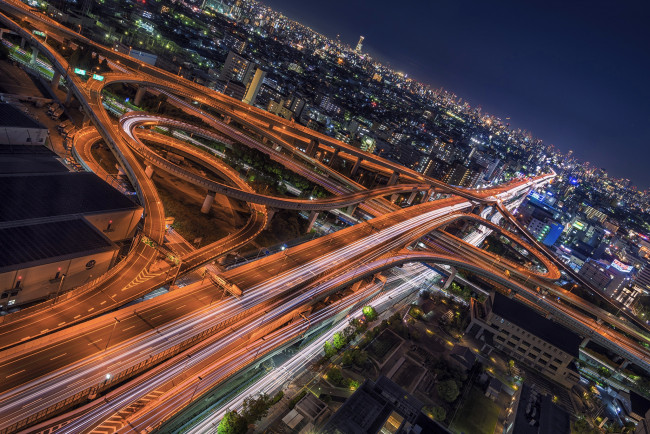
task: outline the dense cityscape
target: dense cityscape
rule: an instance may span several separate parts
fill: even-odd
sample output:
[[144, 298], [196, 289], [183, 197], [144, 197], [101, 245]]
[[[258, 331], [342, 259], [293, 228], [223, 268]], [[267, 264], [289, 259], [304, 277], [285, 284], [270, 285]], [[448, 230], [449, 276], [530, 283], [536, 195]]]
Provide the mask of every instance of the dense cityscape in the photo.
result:
[[0, 397], [0, 433], [548, 433], [650, 433], [650, 192], [536, 136], [444, 89], [436, 89], [371, 57], [364, 35], [353, 45], [324, 35], [254, 0], [153, 1], [135, 0], [0, 0], [0, 246]]

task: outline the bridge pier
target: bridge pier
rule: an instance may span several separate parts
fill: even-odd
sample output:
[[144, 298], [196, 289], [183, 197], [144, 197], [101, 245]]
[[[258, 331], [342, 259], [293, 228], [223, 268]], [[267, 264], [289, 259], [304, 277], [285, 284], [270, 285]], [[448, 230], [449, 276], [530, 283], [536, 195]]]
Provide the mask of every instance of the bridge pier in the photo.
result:
[[133, 103], [133, 104], [137, 106], [141, 105], [142, 99], [146, 93], [147, 89], [146, 87], [138, 87]]
[[58, 88], [60, 82], [61, 74], [61, 73], [55, 70], [51, 83], [51, 88], [56, 91]]
[[26, 39], [25, 38], [21, 38], [20, 46], [22, 50], [23, 49], [25, 48]]
[[399, 172], [395, 171], [394, 171], [391, 176], [389, 180], [387, 185], [390, 186], [395, 185], [397, 182], [399, 178]]
[[152, 176], [154, 172], [153, 166], [149, 165], [147, 165], [145, 169], [145, 174], [148, 178], [152, 178]]
[[319, 147], [318, 141], [315, 139], [311, 139], [309, 144], [308, 145], [305, 153], [311, 157], [314, 157]]
[[414, 190], [410, 195], [407, 201], [408, 204], [413, 204], [414, 199], [415, 199], [418, 192], [417, 190]]
[[277, 210], [273, 208], [267, 206], [267, 220], [264, 229], [269, 229], [271, 225], [271, 222]]
[[431, 201], [435, 193], [435, 190], [432, 188], [426, 192], [425, 197], [426, 198], [425, 202]]
[[351, 176], [355, 176], [359, 169], [363, 160], [361, 157], [358, 157], [352, 168], [351, 172]]
[[347, 207], [346, 212], [348, 215], [352, 216], [355, 211], [356, 211], [357, 205], [358, 204], [354, 204]]
[[229, 124], [231, 123], [232, 119], [230, 116], [225, 116], [224, 119], [224, 123]]
[[340, 151], [340, 149], [339, 148], [335, 148], [334, 152], [330, 158], [329, 165], [331, 168], [333, 165], [334, 161], [338, 155]]
[[319, 215], [319, 212], [317, 211], [311, 211], [309, 215], [308, 222], [308, 226], [306, 232], [309, 233], [313, 228], [315, 222]]
[[395, 203], [399, 196], [400, 195], [396, 193], [392, 195], [390, 199], [391, 202]]
[[216, 192], [208, 191], [201, 208], [201, 213], [205, 214], [209, 214], [210, 210], [215, 199], [215, 196]]
[[307, 145], [307, 153], [310, 157], [314, 157], [318, 151], [318, 140], [314, 139], [309, 140], [309, 145]]
[[451, 266], [451, 271], [447, 279], [444, 284], [442, 289], [445, 290], [450, 286], [456, 276], [457, 272], [456, 268], [452, 267]]
[[39, 52], [38, 48], [35, 46], [32, 47], [30, 63], [33, 64], [37, 62]]
[[324, 158], [326, 152], [323, 150], [318, 153], [317, 156], [318, 161], [323, 162]]
[[67, 93], [66, 95], [66, 99], [64, 103], [65, 106], [67, 106], [71, 103], [72, 97], [72, 92], [71, 87], [72, 86], [68, 85]]
[[84, 113], [84, 117], [82, 123], [83, 127], [85, 127], [89, 126], [91, 122], [91, 118], [89, 117], [87, 113]]

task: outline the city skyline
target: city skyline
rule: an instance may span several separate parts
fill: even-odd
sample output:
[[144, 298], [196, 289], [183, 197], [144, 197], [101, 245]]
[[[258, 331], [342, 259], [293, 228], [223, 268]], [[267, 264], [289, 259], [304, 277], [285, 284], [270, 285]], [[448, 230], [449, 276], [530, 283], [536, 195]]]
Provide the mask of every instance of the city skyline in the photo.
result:
[[[414, 13], [416, 5], [394, 8], [382, 3], [366, 4], [330, 3], [327, 8], [309, 9], [292, 0], [271, 0], [263, 3], [333, 39], [340, 35], [341, 41], [353, 47], [361, 34], [365, 36], [363, 51], [426, 84], [453, 92], [471, 104], [510, 123], [513, 127], [527, 130], [547, 144], [553, 144], [564, 153], [573, 150], [575, 156], [605, 169], [615, 177], [628, 178], [641, 190], [650, 188], [650, 174], [646, 173], [643, 162], [650, 154], [644, 147], [649, 130], [644, 102], [650, 95], [650, 88], [643, 76], [649, 65], [643, 42], [648, 40], [647, 30], [638, 22], [648, 7], [643, 5], [625, 5], [625, 9], [608, 10], [602, 2], [587, 9], [547, 3], [547, 8], [525, 6], [512, 2], [501, 5], [474, 4], [470, 5], [440, 4], [430, 6], [421, 13]], [[641, 158], [625, 158], [638, 153]]]

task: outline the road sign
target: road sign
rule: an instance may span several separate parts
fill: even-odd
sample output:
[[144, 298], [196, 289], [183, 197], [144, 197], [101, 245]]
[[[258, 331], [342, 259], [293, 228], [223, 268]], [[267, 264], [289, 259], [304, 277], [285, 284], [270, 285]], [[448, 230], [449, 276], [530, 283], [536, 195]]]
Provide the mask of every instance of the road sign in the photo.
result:
[[93, 74], [92, 78], [98, 81], [102, 81], [104, 80], [104, 76], [96, 74]]
[[86, 70], [85, 70], [78, 68], [74, 68], [74, 73], [85, 76], [86, 74]]
[[37, 36], [44, 37], [46, 37], [46, 34], [44, 32], [36, 30], [33, 30], [33, 34]]

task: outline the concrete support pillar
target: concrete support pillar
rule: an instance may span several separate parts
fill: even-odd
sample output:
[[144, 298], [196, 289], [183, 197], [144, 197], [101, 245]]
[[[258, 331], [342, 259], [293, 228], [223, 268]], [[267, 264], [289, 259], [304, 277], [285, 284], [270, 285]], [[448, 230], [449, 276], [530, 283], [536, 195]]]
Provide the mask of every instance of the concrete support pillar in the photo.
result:
[[432, 188], [427, 191], [425, 196], [426, 200], [425, 200], [426, 202], [431, 201], [435, 193], [435, 190]]
[[319, 147], [318, 145], [318, 141], [314, 139], [311, 139], [309, 144], [308, 145], [305, 153], [311, 157], [315, 156], [317, 152]]
[[320, 152], [317, 157], [318, 161], [323, 162], [324, 157], [325, 155], [325, 151], [320, 151]]
[[229, 116], [225, 116], [224, 118], [224, 122], [227, 124], [231, 124], [230, 123], [232, 120], [233, 119]]
[[391, 176], [389, 180], [387, 185], [390, 186], [395, 185], [397, 182], [399, 178], [399, 173], [396, 171], [394, 171]]
[[145, 171], [145, 175], [149, 178], [151, 178], [154, 172], [154, 170], [152, 166], [151, 165], [147, 165]]
[[358, 157], [352, 168], [351, 172], [351, 176], [355, 176], [359, 169], [363, 160], [362, 159], [361, 157]]
[[205, 214], [209, 214], [210, 210], [215, 199], [215, 192], [209, 191], [208, 192], [201, 208], [201, 213]]
[[447, 279], [444, 284], [442, 289], [444, 289], [446, 290], [451, 284], [456, 276], [457, 272], [457, 270], [453, 267], [451, 267], [451, 271]]
[[20, 46], [22, 50], [23, 49], [25, 48], [26, 39], [25, 38], [21, 38]]
[[30, 64], [31, 63], [34, 64], [37, 60], [39, 52], [37, 47], [35, 46], [33, 47], [32, 47]]
[[399, 194], [393, 194], [390, 199], [391, 202], [395, 203], [397, 199], [399, 196]]
[[133, 103], [134, 105], [138, 106], [141, 104], [142, 100], [142, 99], [146, 93], [146, 87], [139, 87], [136, 93]]
[[60, 72], [56, 71], [55, 70], [51, 83], [51, 87], [53, 90], [57, 90], [60, 82], [61, 74]]
[[71, 103], [72, 97], [72, 92], [71, 87], [72, 86], [68, 85], [68, 91], [67, 89], [66, 99], [64, 103], [65, 106], [67, 106]]
[[419, 191], [414, 190], [410, 195], [407, 201], [408, 204], [412, 204], [418, 192]]
[[313, 228], [315, 222], [319, 215], [319, 212], [317, 211], [311, 211], [308, 220], [308, 226], [306, 232], [309, 233]]
[[83, 123], [83, 127], [86, 127], [90, 125], [91, 119], [88, 115], [89, 114], [84, 114]]
[[356, 211], [357, 205], [358, 204], [354, 204], [347, 207], [346, 212], [348, 215], [352, 216], [355, 211]]
[[271, 222], [277, 210], [273, 209], [274, 208], [267, 207], [267, 221], [265, 227], [265, 229], [269, 229], [270, 228]]
[[627, 366], [631, 363], [627, 360], [624, 360], [622, 364], [619, 367], [620, 370], [624, 370], [623, 369], [627, 368]]
[[340, 151], [340, 149], [339, 148], [335, 148], [334, 152], [330, 158], [329, 165], [331, 167], [332, 167], [334, 162]]

